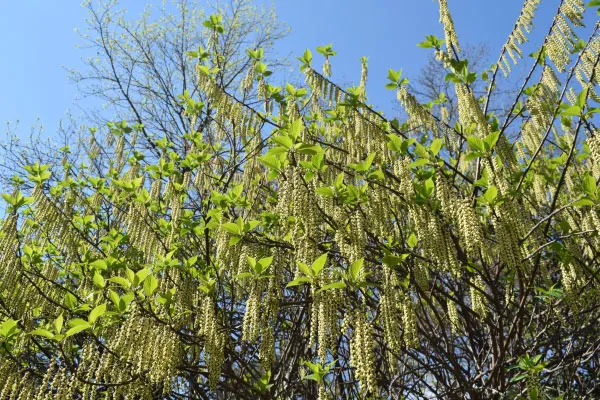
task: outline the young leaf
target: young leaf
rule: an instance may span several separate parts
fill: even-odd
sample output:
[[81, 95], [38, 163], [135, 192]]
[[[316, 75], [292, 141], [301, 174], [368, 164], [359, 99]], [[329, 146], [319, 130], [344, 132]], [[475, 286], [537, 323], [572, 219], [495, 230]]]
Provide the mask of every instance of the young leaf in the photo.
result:
[[365, 260], [361, 258], [353, 262], [349, 267], [349, 274], [350, 278], [353, 282], [357, 281], [361, 274], [364, 261]]
[[39, 328], [28, 333], [31, 335], [41, 336], [50, 339], [54, 339], [55, 335], [51, 332], [47, 330]]
[[75, 325], [66, 332], [65, 337], [69, 337], [76, 334], [89, 328], [91, 328], [91, 324], [85, 321], [82, 321], [84, 322], [76, 325]]
[[313, 276], [312, 268], [311, 270], [308, 266], [308, 265], [301, 262], [298, 262], [298, 269], [307, 276]]
[[426, 165], [429, 163], [429, 160], [424, 158], [419, 158], [417, 159], [408, 165], [408, 168], [415, 168]]
[[60, 334], [62, 330], [64, 321], [64, 318], [62, 312], [55, 320], [53, 324], [54, 328], [56, 334]]
[[230, 233], [235, 235], [239, 235], [242, 233], [238, 225], [232, 222], [228, 222], [221, 225], [224, 230]]
[[443, 145], [443, 140], [438, 138], [437, 138], [433, 140], [430, 146], [430, 149], [433, 155], [433, 156], [437, 156], [437, 155], [440, 151]]
[[262, 258], [260, 259], [257, 264], [260, 266], [260, 272], [258, 273], [262, 273], [268, 269], [268, 268], [271, 264], [273, 260], [273, 256], [268, 256], [270, 257]]
[[398, 265], [404, 260], [408, 257], [408, 254], [404, 254], [399, 257], [389, 254], [385, 256], [384, 256], [382, 260], [383, 263], [390, 266], [394, 266]]
[[104, 303], [94, 308], [90, 313], [88, 317], [88, 322], [92, 324], [94, 324], [106, 311], [106, 303]]
[[484, 197], [488, 204], [494, 203], [493, 202], [497, 196], [497, 188], [494, 186], [490, 186], [486, 191], [484, 194]]
[[485, 150], [484, 142], [479, 138], [475, 136], [469, 136], [466, 138], [470, 148], [475, 151], [484, 152]]
[[152, 296], [152, 295], [158, 287], [158, 282], [156, 278], [155, 278], [153, 274], [150, 274], [144, 281], [143, 286], [144, 292], [145, 292], [147, 296]]
[[290, 287], [297, 286], [304, 283], [307, 283], [311, 281], [311, 279], [305, 276], [297, 278], [296, 279], [290, 282], [286, 285], [286, 287]]
[[578, 94], [576, 104], [580, 109], [584, 109], [585, 107], [586, 102], [589, 89], [589, 87], [586, 87]]
[[583, 188], [585, 192], [585, 193], [593, 197], [595, 195], [597, 187], [595, 179], [590, 175], [586, 175], [583, 179]]
[[495, 131], [487, 135], [484, 139], [484, 146], [486, 151], [491, 151], [495, 146], [500, 136], [500, 131]]
[[315, 276], [319, 274], [319, 273], [324, 267], [327, 261], [327, 252], [316, 259], [311, 266], [312, 271]]
[[561, 115], [564, 116], [576, 116], [580, 115], [581, 111], [581, 108], [578, 106], [570, 106], [562, 111]]
[[583, 198], [579, 200], [578, 200], [573, 203], [573, 206], [578, 207], [588, 206], [592, 206], [595, 205], [594, 201], [588, 198]]
[[17, 321], [13, 319], [8, 319], [1, 324], [0, 325], [0, 336], [3, 336], [7, 338], [18, 332]]
[[131, 282], [123, 277], [116, 276], [108, 279], [109, 281], [117, 284], [125, 288], [129, 288], [131, 286]]
[[415, 247], [418, 243], [418, 241], [416, 235], [413, 233], [412, 232], [408, 239], [407, 243], [408, 245], [411, 249]]
[[345, 288], [346, 286], [345, 282], [339, 281], [338, 282], [334, 282], [323, 286], [316, 291], [316, 293], [319, 293], [326, 290], [335, 289]]
[[105, 281], [101, 274], [97, 271], [94, 274], [93, 278], [93, 282], [96, 286], [100, 288], [104, 288], [106, 284], [105, 285]]

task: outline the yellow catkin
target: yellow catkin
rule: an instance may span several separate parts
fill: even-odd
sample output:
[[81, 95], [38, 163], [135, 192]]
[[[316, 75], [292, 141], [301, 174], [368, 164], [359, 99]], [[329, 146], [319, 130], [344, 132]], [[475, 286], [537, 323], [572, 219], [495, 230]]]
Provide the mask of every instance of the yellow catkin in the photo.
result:
[[532, 20], [533, 19], [540, 0], [525, 0], [512, 32], [510, 34], [502, 50], [503, 55], [498, 65], [506, 77], [510, 71], [511, 67], [507, 59], [507, 53], [515, 65], [517, 64], [518, 58], [522, 58], [522, 53], [519, 47], [527, 41], [527, 37], [526, 34], [530, 33], [533, 26]]
[[452, 51], [460, 52], [460, 49], [453, 21], [448, 7], [447, 0], [439, 0], [440, 17], [439, 21], [444, 25], [445, 41], [448, 52], [452, 57]]

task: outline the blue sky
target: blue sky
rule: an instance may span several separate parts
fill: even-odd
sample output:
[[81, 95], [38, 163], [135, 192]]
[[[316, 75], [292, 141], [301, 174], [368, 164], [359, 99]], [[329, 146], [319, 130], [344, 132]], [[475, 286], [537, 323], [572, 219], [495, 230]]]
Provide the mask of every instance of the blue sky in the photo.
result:
[[[438, 22], [438, 3], [430, 0], [305, 0], [301, 1], [277, 0], [274, 3], [278, 17], [292, 28], [291, 34], [277, 44], [277, 51], [284, 55], [300, 55], [306, 47], [313, 49], [316, 62], [320, 62], [314, 50], [316, 46], [332, 43], [339, 54], [333, 59], [334, 80], [349, 84], [356, 83], [360, 74], [360, 56], [369, 56], [369, 101], [384, 110], [390, 110], [395, 94], [383, 89], [388, 68], [403, 69], [406, 77], [415, 79], [421, 66], [426, 62], [429, 51], [415, 47], [428, 33], [443, 37], [442, 27]], [[74, 28], [84, 28], [86, 13], [77, 0], [54, 2], [41, 0], [5, 1], [0, 16], [0, 88], [0, 121], [3, 125], [0, 132], [4, 133], [6, 121], [21, 120], [18, 133], [25, 135], [38, 117], [47, 134], [52, 133], [67, 110], [71, 109], [76, 116], [80, 112], [75, 105], [77, 93], [76, 87], [68, 81], [64, 67], [76, 69], [81, 66], [80, 57], [86, 53], [75, 46], [83, 43]], [[522, 4], [522, 0], [449, 0], [460, 41], [464, 43], [488, 43], [493, 61], [512, 27]], [[537, 29], [534, 38], [546, 31], [559, 1], [542, 1], [541, 11], [535, 19]], [[129, 10], [129, 15], [135, 18], [143, 5], [141, 1], [121, 0], [122, 6]], [[272, 4], [267, 1], [257, 1], [258, 4]]]

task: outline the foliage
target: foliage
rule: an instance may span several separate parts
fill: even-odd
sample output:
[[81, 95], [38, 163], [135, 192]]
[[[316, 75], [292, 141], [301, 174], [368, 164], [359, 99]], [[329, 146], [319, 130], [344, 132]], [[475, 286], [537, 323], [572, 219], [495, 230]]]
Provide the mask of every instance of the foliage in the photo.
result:
[[[578, 46], [584, 7], [578, 0], [563, 0], [542, 46], [509, 109], [501, 119], [488, 111], [502, 67], [509, 74], [504, 54], [518, 54], [539, 1], [527, 0], [499, 60], [488, 76], [486, 95], [478, 99], [471, 88], [482, 77], [462, 57], [447, 1], [439, 0], [445, 39], [429, 36], [421, 47], [432, 49], [444, 65], [457, 99], [458, 120], [451, 126], [416, 99], [399, 71], [391, 69], [387, 76], [408, 116], [407, 121], [390, 120], [365, 103], [366, 59], [362, 60], [362, 79], [359, 87], [342, 88], [327, 78], [335, 52], [330, 44], [316, 50], [324, 59], [323, 74], [314, 69], [315, 60], [308, 49], [300, 59], [306, 87], [276, 86], [261, 48], [248, 50], [248, 77], [240, 88], [223, 85], [221, 44], [229, 32], [225, 16], [207, 15], [204, 25], [207, 44], [186, 54], [195, 61], [195, 88], [180, 93], [186, 129], [178, 136], [147, 137], [143, 146], [134, 139], [146, 130], [143, 117], [109, 124], [101, 129], [114, 136], [110, 157], [76, 167], [69, 162], [58, 168], [37, 163], [26, 166], [27, 183], [4, 195], [8, 208], [0, 230], [0, 398], [321, 398], [598, 398], [599, 277], [599, 215], [600, 141], [595, 123], [600, 54], [600, 25]], [[243, 96], [256, 89], [255, 102]]]

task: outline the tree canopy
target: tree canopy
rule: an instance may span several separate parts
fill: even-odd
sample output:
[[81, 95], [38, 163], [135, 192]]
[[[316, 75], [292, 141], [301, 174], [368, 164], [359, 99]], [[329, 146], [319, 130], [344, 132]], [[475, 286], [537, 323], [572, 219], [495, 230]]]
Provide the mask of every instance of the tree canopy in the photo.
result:
[[[439, 0], [443, 39], [430, 34], [419, 46], [434, 52], [456, 101], [456, 118], [450, 120], [446, 93], [421, 104], [401, 70], [389, 69], [387, 88], [395, 93], [407, 116], [404, 120], [389, 118], [366, 101], [367, 60], [362, 58], [360, 85], [343, 88], [331, 79], [335, 49], [330, 43], [297, 57], [306, 83], [298, 88], [287, 82], [278, 86], [261, 41], [255, 41], [242, 53], [244, 25], [227, 9], [202, 17], [202, 29], [192, 47], [171, 52], [172, 47], [150, 46], [154, 25], [135, 49], [137, 33], [108, 39], [107, 48], [120, 52], [118, 73], [108, 74], [117, 107], [125, 99], [123, 119], [91, 129], [85, 160], [73, 158], [65, 148], [62, 164], [31, 163], [25, 167], [26, 179], [14, 179], [14, 192], [2, 195], [8, 206], [0, 227], [0, 399], [212, 399], [417, 399], [421, 398], [536, 399], [597, 398], [600, 394], [600, 297], [600, 190], [600, 132], [596, 126], [600, 64], [600, 22], [590, 29], [582, 26], [586, 5], [579, 0], [561, 0], [551, 25], [530, 58], [522, 55], [540, 0], [527, 0], [497, 60], [488, 70], [477, 70], [463, 57], [447, 1]], [[531, 65], [501, 116], [491, 110], [501, 80], [517, 62]], [[161, 92], [154, 93], [151, 77], [168, 77]], [[133, 84], [135, 98], [119, 87], [120, 78]], [[170, 63], [181, 68], [169, 76]], [[133, 73], [139, 61], [143, 75]]]

